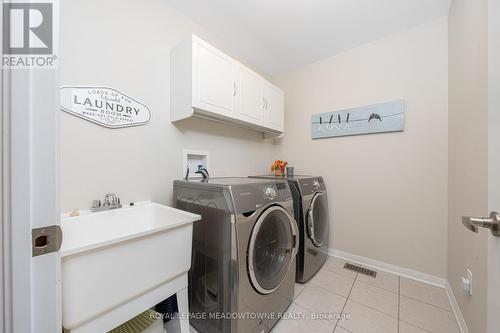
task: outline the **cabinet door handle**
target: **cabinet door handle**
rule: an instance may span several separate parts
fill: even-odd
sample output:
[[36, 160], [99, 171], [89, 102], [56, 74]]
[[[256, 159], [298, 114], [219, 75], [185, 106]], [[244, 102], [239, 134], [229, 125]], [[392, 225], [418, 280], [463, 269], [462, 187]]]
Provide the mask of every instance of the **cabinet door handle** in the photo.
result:
[[237, 88], [236, 82], [233, 82], [233, 96], [236, 96]]
[[265, 97], [263, 97], [262, 100], [262, 107], [265, 111]]

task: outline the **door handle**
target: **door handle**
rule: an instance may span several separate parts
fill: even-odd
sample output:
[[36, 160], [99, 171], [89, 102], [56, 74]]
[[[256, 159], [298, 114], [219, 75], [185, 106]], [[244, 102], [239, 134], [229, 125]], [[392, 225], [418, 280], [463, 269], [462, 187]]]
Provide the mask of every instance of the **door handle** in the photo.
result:
[[496, 237], [500, 237], [500, 214], [497, 212], [491, 212], [489, 217], [485, 218], [479, 218], [463, 216], [462, 218], [462, 222], [466, 228], [476, 233], [477, 233], [479, 227], [490, 229], [491, 233]]

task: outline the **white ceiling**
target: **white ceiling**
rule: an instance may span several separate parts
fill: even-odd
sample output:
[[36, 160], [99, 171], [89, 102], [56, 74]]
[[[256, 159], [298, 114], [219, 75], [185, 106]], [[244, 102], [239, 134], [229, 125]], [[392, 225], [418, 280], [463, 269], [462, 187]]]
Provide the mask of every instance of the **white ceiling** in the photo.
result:
[[447, 15], [451, 0], [165, 0], [176, 9], [206, 29], [224, 43], [225, 47], [241, 55], [260, 69], [270, 75], [276, 75], [321, 59], [329, 57], [354, 47], [409, 28]]

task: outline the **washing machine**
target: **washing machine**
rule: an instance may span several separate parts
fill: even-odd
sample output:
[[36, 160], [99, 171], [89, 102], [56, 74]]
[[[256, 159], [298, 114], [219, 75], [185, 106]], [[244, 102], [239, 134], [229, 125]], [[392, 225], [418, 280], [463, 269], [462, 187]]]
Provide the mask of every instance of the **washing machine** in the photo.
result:
[[297, 175], [289, 178], [265, 175], [263, 176], [253, 176], [249, 178], [273, 179], [278, 180], [287, 180], [292, 193], [294, 204], [294, 216], [298, 224], [300, 241], [297, 258], [296, 281], [301, 283], [305, 283], [315, 275], [323, 265], [328, 257], [329, 239], [329, 214], [327, 192], [323, 178], [320, 176], [311, 176]]
[[178, 180], [174, 182], [174, 197], [177, 208], [201, 215], [201, 220], [193, 225], [192, 265], [189, 274], [189, 296], [190, 324], [201, 333], [248, 333], [252, 332], [265, 333], [269, 332], [292, 302], [295, 288], [296, 260], [299, 245], [297, 224], [293, 217], [293, 200], [288, 182], [281, 180], [241, 178], [212, 178], [200, 179]]

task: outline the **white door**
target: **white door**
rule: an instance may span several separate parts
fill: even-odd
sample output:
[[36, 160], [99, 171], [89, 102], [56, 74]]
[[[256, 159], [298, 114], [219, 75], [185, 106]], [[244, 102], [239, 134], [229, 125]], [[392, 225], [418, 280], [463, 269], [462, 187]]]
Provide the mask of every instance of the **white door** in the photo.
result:
[[[2, 267], [4, 300], [2, 312], [4, 332], [17, 333], [61, 332], [60, 293], [60, 256], [58, 251], [41, 254], [53, 244], [59, 243], [50, 230], [58, 230], [59, 223], [58, 172], [58, 88], [57, 71], [53, 69], [2, 69], [2, 102], [0, 106], [2, 110], [2, 197], [4, 205], [2, 205]], [[34, 253], [32, 230], [41, 237], [36, 236], [36, 247], [41, 253]], [[58, 11], [54, 5], [53, 17], [54, 23], [58, 20]], [[2, 18], [4, 8], [0, 7]]]
[[266, 82], [264, 88], [264, 115], [265, 123], [269, 126], [277, 130], [284, 131], [284, 95], [282, 91], [278, 88], [269, 83]]
[[216, 49], [201, 41], [195, 42], [194, 78], [194, 106], [200, 109], [224, 115], [234, 115], [235, 111], [235, 102], [238, 89], [235, 73], [236, 66], [233, 60]]
[[487, 333], [497, 333], [500, 329], [500, 216], [500, 103], [500, 0], [489, 0], [488, 17], [488, 141], [488, 206], [491, 213], [489, 217], [464, 218], [463, 222], [470, 229], [477, 232], [482, 228], [492, 229], [488, 234], [488, 263], [487, 268], [488, 272], [487, 297]]
[[244, 67], [240, 67], [239, 72], [240, 76], [239, 107], [240, 115], [243, 120], [255, 123], [260, 123], [263, 119], [264, 98], [263, 95], [263, 80], [260, 76]]
[[[489, 171], [489, 210], [500, 212], [500, 0], [489, 0], [489, 17], [488, 21], [489, 29], [489, 40], [488, 44], [489, 54], [489, 121], [488, 137]], [[500, 331], [500, 237], [489, 236], [488, 253], [488, 319], [488, 333], [496, 333]]]

